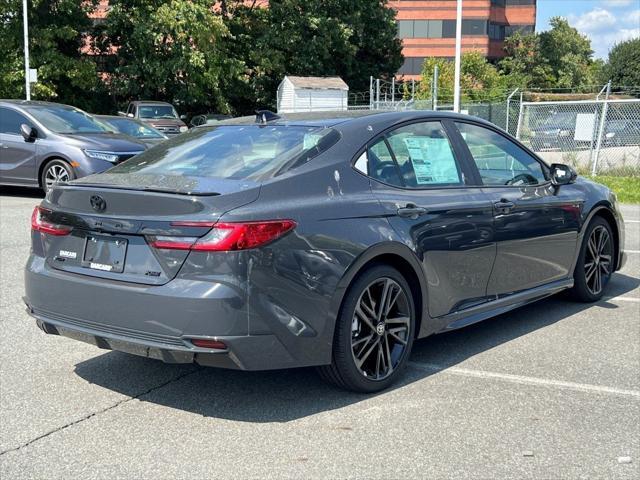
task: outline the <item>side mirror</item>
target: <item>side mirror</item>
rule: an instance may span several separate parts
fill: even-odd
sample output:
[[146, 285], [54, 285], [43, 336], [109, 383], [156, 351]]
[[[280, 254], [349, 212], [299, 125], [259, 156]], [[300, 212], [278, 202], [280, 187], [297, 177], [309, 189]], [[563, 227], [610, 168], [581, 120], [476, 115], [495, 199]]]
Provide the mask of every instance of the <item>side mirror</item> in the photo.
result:
[[134, 114], [132, 113], [127, 113], [127, 117], [132, 118], [134, 118]]
[[187, 119], [187, 115], [185, 114], [180, 115], [179, 117], [182, 121], [186, 121]]
[[34, 142], [37, 137], [37, 131], [36, 129], [25, 124], [21, 124], [20, 129], [20, 130], [25, 142]]
[[569, 184], [574, 183], [577, 177], [576, 171], [571, 167], [567, 165], [563, 164], [552, 164], [550, 168], [551, 180], [552, 184], [557, 186]]

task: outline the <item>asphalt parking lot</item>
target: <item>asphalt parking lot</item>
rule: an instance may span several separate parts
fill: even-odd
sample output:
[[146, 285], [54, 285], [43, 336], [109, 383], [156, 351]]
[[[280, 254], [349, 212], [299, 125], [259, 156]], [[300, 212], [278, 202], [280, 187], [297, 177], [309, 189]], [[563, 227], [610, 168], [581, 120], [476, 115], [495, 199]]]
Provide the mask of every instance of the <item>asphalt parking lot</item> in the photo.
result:
[[422, 340], [416, 343], [405, 380], [393, 389], [374, 396], [345, 393], [321, 382], [312, 369], [251, 373], [172, 365], [104, 350], [63, 338], [44, 335], [24, 311], [22, 270], [29, 252], [29, 216], [41, 197], [27, 189], [0, 190], [0, 477], [4, 479], [33, 478], [60, 478], [349, 477], [380, 478], [422, 477], [439, 478], [640, 478], [640, 206], [624, 206], [629, 256], [627, 266], [613, 277], [607, 298], [594, 305], [575, 304], [560, 297], [553, 297], [466, 329]]

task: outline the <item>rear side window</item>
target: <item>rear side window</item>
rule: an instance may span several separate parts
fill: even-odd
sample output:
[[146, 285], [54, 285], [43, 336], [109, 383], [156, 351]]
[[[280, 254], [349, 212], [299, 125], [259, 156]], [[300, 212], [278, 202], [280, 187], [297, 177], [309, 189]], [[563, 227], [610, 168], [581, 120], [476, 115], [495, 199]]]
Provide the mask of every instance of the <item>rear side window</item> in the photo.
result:
[[339, 133], [329, 128], [300, 126], [225, 125], [214, 127], [199, 127], [156, 146], [111, 169], [109, 173], [130, 173], [183, 176], [200, 176], [216, 178], [259, 180], [272, 177], [306, 162], [333, 146], [340, 138]]
[[27, 124], [28, 126], [32, 126], [30, 121], [25, 117], [21, 114], [11, 109], [0, 107], [0, 133], [9, 134], [20, 135], [20, 128], [22, 124]]
[[440, 122], [431, 121], [411, 124], [397, 129], [388, 134], [370, 147], [368, 152], [369, 160], [368, 170], [371, 177], [385, 183], [407, 188], [426, 188], [434, 186], [462, 185], [462, 176], [454, 155], [454, 151]]
[[544, 183], [546, 179], [542, 166], [537, 160], [516, 144], [505, 137], [489, 129], [476, 125], [455, 122], [470, 151], [484, 184], [489, 185], [533, 185]]

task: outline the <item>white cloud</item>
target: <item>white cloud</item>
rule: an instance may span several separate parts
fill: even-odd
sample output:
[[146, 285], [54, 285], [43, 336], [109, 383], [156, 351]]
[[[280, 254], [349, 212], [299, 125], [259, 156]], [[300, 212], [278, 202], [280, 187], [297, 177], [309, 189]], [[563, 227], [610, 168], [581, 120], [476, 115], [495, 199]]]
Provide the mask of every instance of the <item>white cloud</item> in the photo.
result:
[[602, 3], [608, 6], [614, 7], [625, 7], [630, 5], [636, 1], [638, 0], [604, 0]]
[[595, 52], [595, 56], [601, 58], [606, 59], [610, 50], [618, 43], [635, 38], [640, 37], [640, 30], [636, 29], [629, 29], [623, 28], [607, 33], [599, 34], [591, 36], [592, 42], [592, 47]]
[[[571, 25], [575, 27], [579, 32], [585, 34], [590, 38], [592, 47], [595, 53], [595, 57], [606, 59], [610, 50], [615, 44], [634, 38], [640, 37], [640, 10], [616, 12], [616, 16], [610, 11], [600, 7], [597, 7], [580, 15], [571, 14], [567, 16]], [[633, 3], [631, 2], [617, 1], [619, 2], [607, 2], [608, 4], [615, 3], [619, 6], [622, 6]]]
[[616, 23], [616, 18], [610, 11], [598, 7], [597, 8], [578, 16], [570, 14], [568, 18], [571, 25], [578, 29], [579, 32], [586, 33], [594, 32], [611, 29]]
[[640, 9], [637, 9], [632, 11], [624, 16], [624, 22], [629, 25], [634, 26], [637, 28], [640, 28]]

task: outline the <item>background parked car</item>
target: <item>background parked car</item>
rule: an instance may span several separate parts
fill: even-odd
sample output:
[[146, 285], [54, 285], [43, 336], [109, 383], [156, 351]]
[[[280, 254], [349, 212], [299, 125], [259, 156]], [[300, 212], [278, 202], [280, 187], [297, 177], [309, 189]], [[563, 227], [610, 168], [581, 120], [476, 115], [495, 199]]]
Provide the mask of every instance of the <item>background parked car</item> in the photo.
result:
[[196, 115], [192, 117], [189, 123], [189, 126], [192, 127], [204, 125], [212, 125], [217, 123], [223, 120], [226, 120], [232, 118], [230, 115], [220, 114], [204, 114], [200, 115]]
[[606, 146], [631, 146], [640, 145], [640, 121], [632, 119], [621, 119], [608, 121], [603, 140], [603, 144]]
[[47, 190], [56, 182], [62, 182], [94, 173], [99, 173], [126, 159], [133, 157], [147, 148], [145, 144], [123, 134], [115, 133], [83, 111], [73, 107], [56, 103], [14, 100], [0, 100], [0, 184], [39, 187]]
[[94, 117], [114, 130], [118, 133], [124, 134], [133, 137], [149, 146], [153, 146], [166, 140], [168, 137], [158, 130], [145, 123], [133, 118], [119, 116], [99, 115], [94, 115]]
[[188, 130], [187, 126], [178, 114], [174, 106], [166, 102], [146, 101], [134, 101], [130, 102], [126, 112], [117, 112], [121, 116], [138, 119], [150, 125], [165, 134], [170, 136], [179, 134]]
[[532, 137], [531, 144], [533, 151], [539, 151], [548, 148], [559, 148], [563, 150], [572, 148], [574, 141], [577, 115], [576, 112], [559, 112], [554, 114], [539, 126], [532, 128], [531, 135]]

